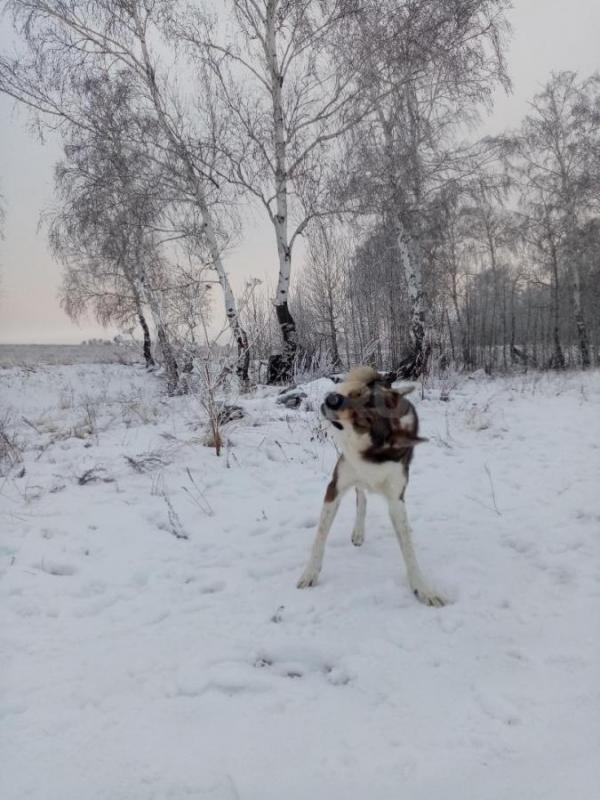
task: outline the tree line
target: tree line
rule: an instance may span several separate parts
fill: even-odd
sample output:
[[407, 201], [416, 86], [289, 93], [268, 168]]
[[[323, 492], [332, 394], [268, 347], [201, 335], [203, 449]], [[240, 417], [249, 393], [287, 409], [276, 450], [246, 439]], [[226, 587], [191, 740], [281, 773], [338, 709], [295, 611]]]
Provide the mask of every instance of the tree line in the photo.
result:
[[[55, 171], [56, 203], [46, 214], [52, 251], [65, 267], [61, 302], [74, 319], [90, 309], [103, 324], [140, 325], [147, 364], [152, 365], [151, 328], [155, 333], [170, 392], [176, 392], [182, 371], [190, 367], [218, 301], [235, 349], [234, 368], [245, 385], [257, 360], [268, 362], [270, 381], [287, 382], [302, 361], [333, 370], [363, 360], [415, 380], [434, 367], [507, 369], [516, 363], [550, 369], [597, 364], [600, 346], [599, 299], [600, 77], [553, 74], [517, 131], [482, 140], [474, 134], [498, 87], [510, 88], [504, 56], [509, 33], [507, 0], [226, 0], [221, 4], [161, 0], [7, 0], [18, 42], [15, 54], [0, 56], [0, 90], [30, 108], [39, 127], [59, 130], [64, 154]], [[230, 244], [243, 241], [248, 206], [262, 214], [271, 231], [273, 280], [269, 292], [251, 280], [240, 298], [232, 291], [227, 268]], [[305, 268], [295, 270], [298, 241], [304, 241]]]

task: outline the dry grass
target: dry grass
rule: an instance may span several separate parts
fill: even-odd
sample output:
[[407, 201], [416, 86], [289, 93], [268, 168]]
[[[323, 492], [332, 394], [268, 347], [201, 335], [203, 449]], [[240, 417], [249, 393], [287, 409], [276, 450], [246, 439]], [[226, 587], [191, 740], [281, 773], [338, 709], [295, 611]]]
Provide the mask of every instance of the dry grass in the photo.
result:
[[14, 433], [11, 433], [11, 419], [9, 414], [5, 413], [0, 419], [0, 475], [5, 475], [14, 467], [22, 462], [23, 458], [23, 451], [24, 447], [22, 443]]
[[146, 453], [142, 453], [135, 456], [129, 456], [125, 455], [124, 457], [128, 464], [137, 472], [141, 474], [152, 472], [163, 468], [171, 462], [166, 460], [162, 454], [156, 451], [149, 451]]

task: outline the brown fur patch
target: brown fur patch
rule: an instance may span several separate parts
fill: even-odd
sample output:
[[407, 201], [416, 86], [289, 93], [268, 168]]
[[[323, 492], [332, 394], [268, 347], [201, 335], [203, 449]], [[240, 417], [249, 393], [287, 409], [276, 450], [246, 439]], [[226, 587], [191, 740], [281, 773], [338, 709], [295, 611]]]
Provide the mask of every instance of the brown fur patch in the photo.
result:
[[332, 477], [326, 489], [325, 498], [325, 502], [331, 503], [337, 498], [338, 492], [337, 484], [338, 474], [338, 467], [341, 459], [339, 459], [334, 469]]
[[362, 454], [364, 459], [372, 463], [383, 463], [388, 461], [401, 462], [408, 469], [412, 456], [414, 446], [423, 441], [418, 435], [418, 418], [415, 408], [401, 393], [380, 384], [376, 384], [365, 391], [356, 394], [350, 393], [349, 398], [355, 401], [350, 407], [341, 412], [339, 416], [349, 420], [357, 434], [369, 433], [372, 443]]

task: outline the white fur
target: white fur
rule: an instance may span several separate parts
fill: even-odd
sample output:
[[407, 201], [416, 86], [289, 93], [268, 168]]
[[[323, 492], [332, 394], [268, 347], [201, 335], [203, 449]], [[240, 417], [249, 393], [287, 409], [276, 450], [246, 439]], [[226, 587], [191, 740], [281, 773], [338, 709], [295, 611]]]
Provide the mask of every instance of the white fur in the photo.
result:
[[355, 524], [352, 534], [352, 543], [356, 546], [360, 546], [364, 543], [365, 533], [366, 501], [366, 494], [362, 488], [356, 487], [356, 507], [357, 511]]

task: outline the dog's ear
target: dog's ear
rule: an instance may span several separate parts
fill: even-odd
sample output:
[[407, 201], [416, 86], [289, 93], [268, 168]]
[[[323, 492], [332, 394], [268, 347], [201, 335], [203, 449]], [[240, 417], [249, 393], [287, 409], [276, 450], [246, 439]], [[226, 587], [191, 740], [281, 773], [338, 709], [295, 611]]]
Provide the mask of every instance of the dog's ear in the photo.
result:
[[411, 437], [404, 435], [400, 434], [399, 436], [394, 437], [393, 446], [395, 448], [411, 448], [416, 446], [419, 444], [425, 443], [429, 441], [429, 439], [419, 436]]
[[369, 382], [368, 386], [372, 387], [379, 386], [390, 389], [392, 385], [397, 379], [397, 373], [393, 372], [387, 372], [385, 373], [379, 373]]

